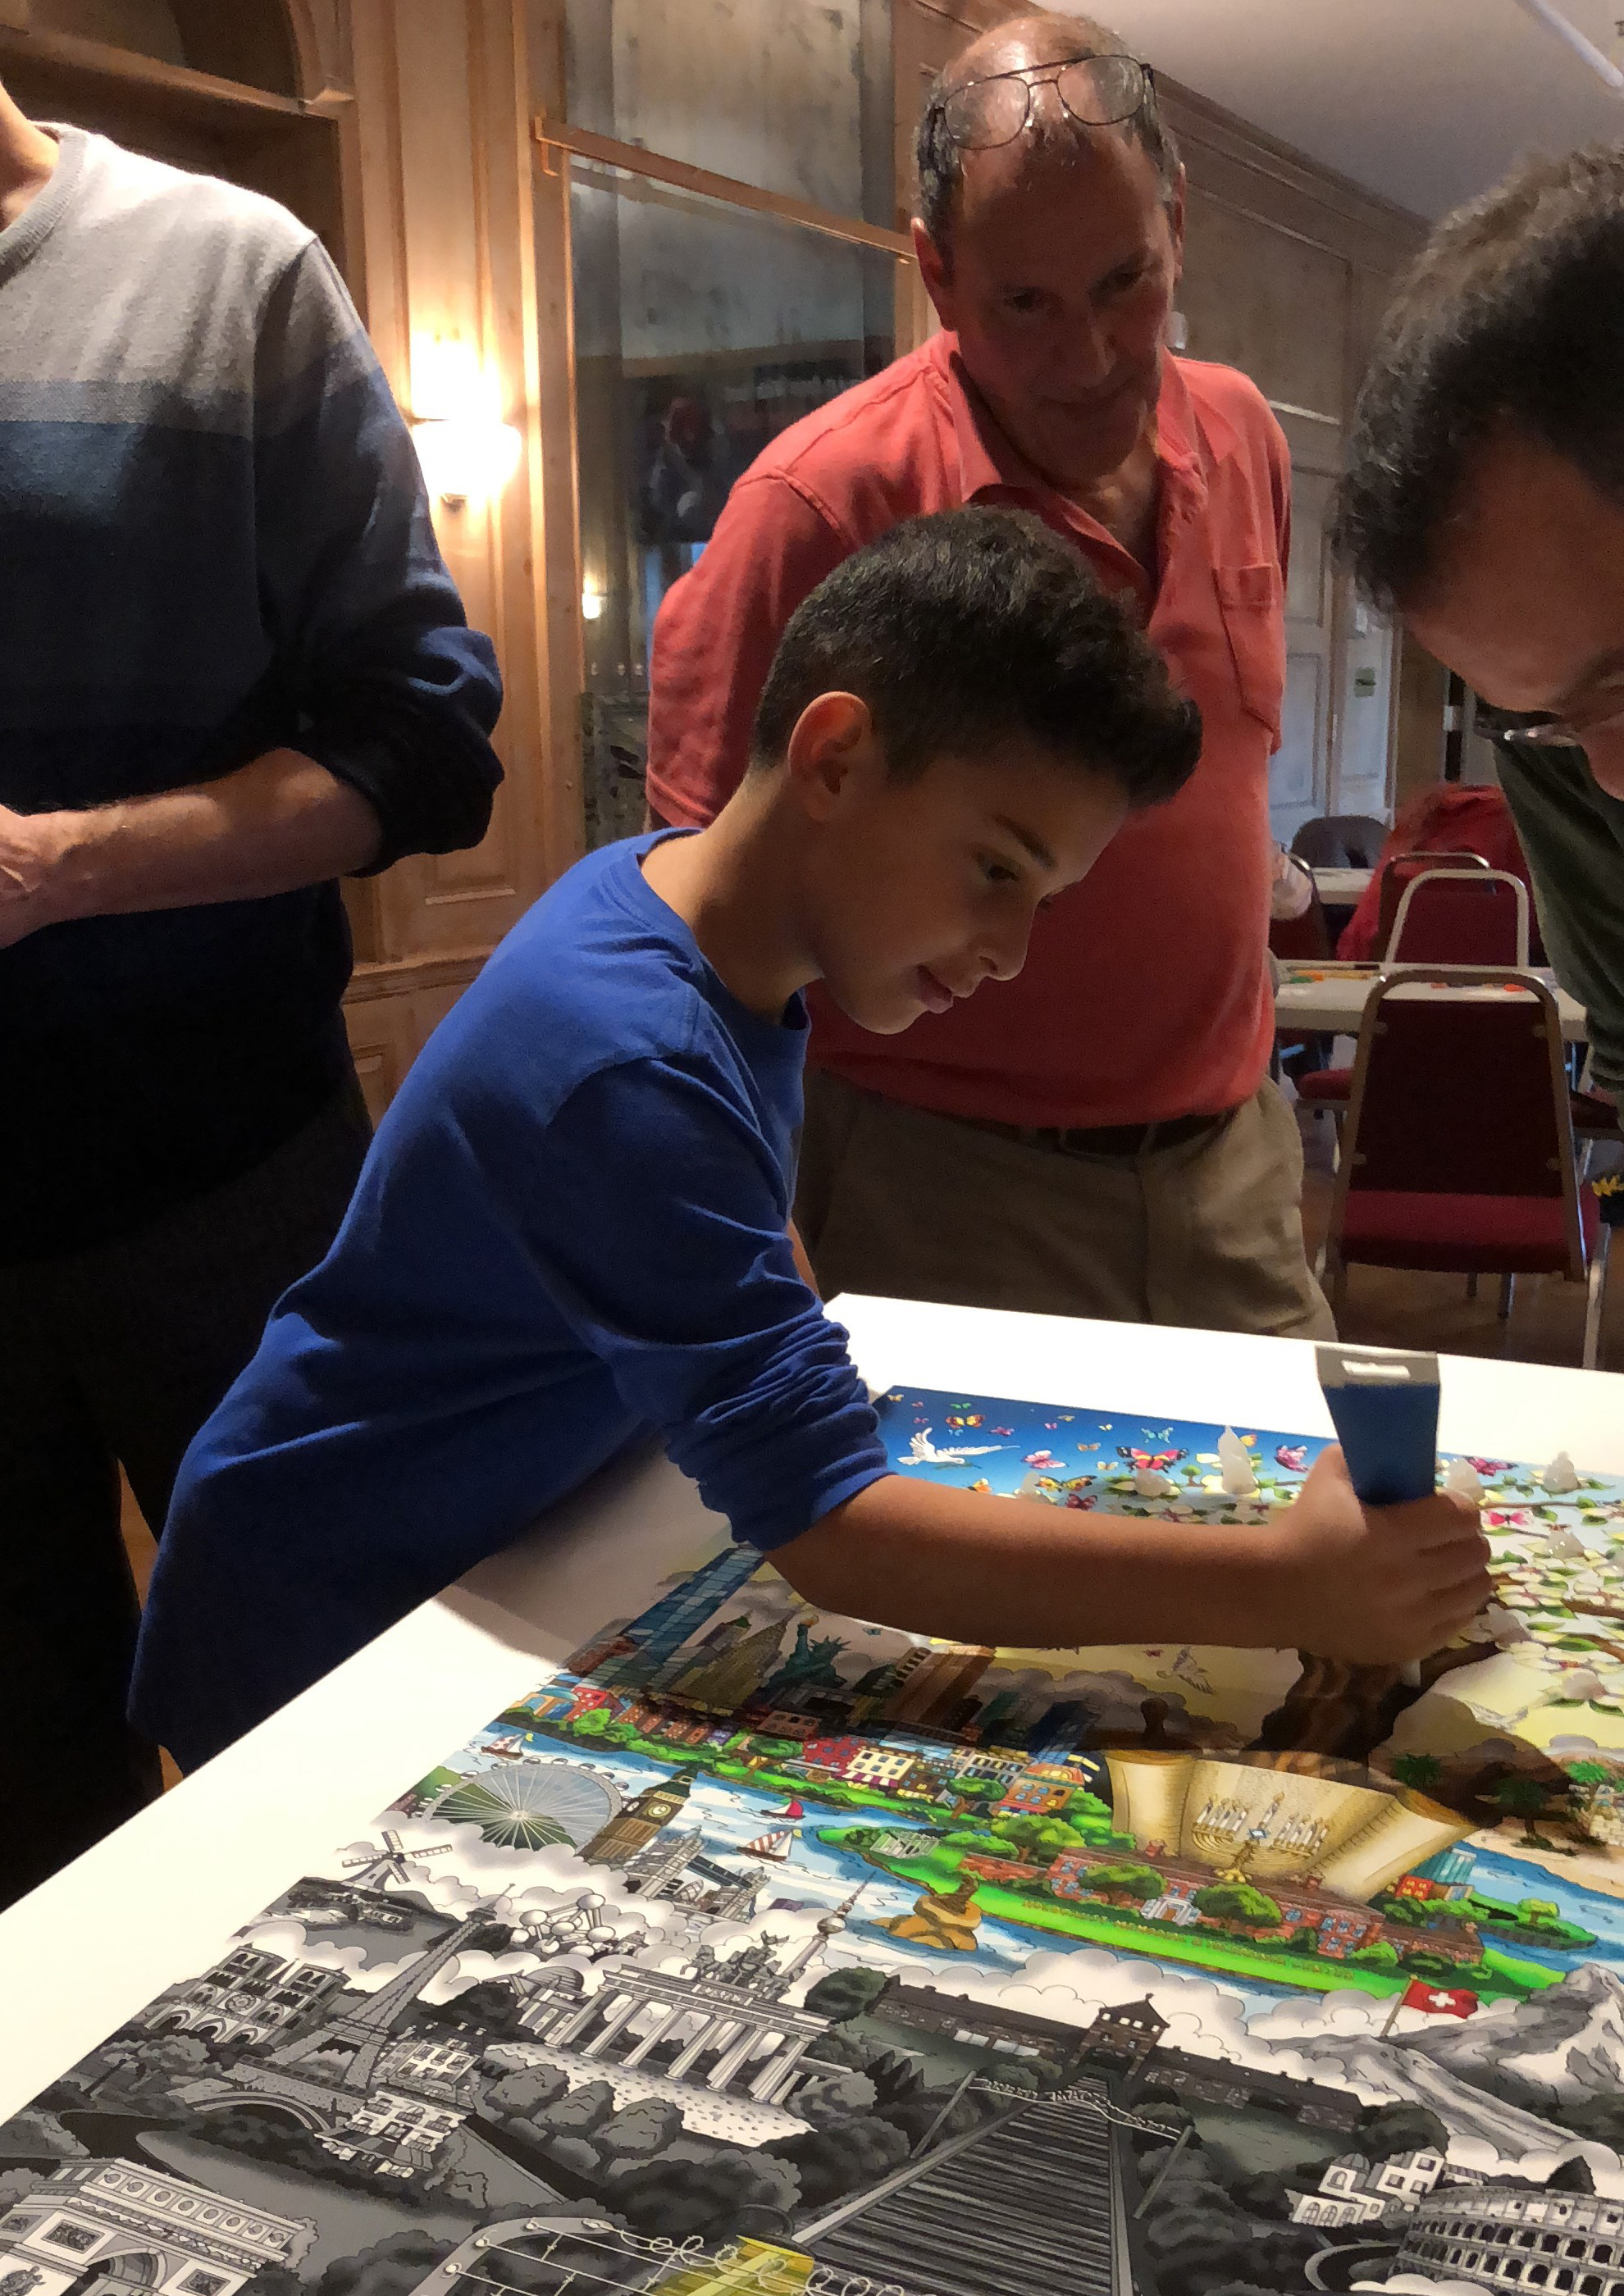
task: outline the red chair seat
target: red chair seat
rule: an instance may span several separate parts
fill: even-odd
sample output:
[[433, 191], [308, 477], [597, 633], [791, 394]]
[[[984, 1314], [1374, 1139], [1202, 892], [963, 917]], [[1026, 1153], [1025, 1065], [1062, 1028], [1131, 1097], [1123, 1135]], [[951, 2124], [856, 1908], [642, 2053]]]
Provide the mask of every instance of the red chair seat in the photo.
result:
[[1345, 1103], [1349, 1100], [1353, 1072], [1351, 1068], [1342, 1067], [1311, 1071], [1293, 1079], [1299, 1099], [1312, 1103]]
[[[1477, 1273], [1565, 1273], [1569, 1264], [1562, 1198], [1355, 1190], [1347, 1198], [1339, 1249], [1344, 1260], [1440, 1272]], [[1579, 1197], [1580, 1219], [1587, 1250], [1593, 1249], [1599, 1224], [1599, 1207], [1592, 1192], [1585, 1188]]]
[[[1350, 1098], [1353, 1072], [1351, 1067], [1331, 1068], [1306, 1073], [1293, 1080], [1298, 1097], [1309, 1102], [1346, 1103]], [[1571, 1119], [1577, 1131], [1613, 1133], [1620, 1128], [1620, 1112], [1613, 1104], [1593, 1095], [1574, 1091], [1571, 1095]]]

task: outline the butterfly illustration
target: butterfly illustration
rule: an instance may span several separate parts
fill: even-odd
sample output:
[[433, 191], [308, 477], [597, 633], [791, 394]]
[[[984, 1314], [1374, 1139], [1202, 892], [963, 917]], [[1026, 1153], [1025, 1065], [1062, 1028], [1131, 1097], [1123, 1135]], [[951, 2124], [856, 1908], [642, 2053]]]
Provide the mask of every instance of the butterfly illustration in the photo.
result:
[[1040, 1449], [1025, 1456], [1023, 1464], [1029, 1467], [1046, 1467], [1056, 1464], [1051, 1450]]
[[996, 1435], [1006, 1437], [1013, 1435], [1013, 1429], [1007, 1426], [996, 1426], [990, 1431]]
[[1284, 1444], [1276, 1447], [1275, 1459], [1278, 1465], [1292, 1472], [1302, 1472], [1307, 1464], [1307, 1446], [1303, 1444]]
[[946, 1416], [945, 1424], [951, 1428], [972, 1428], [980, 1426], [983, 1423], [983, 1414], [980, 1413], [961, 1412], [956, 1414], [950, 1414]]
[[1496, 1477], [1506, 1472], [1511, 1463], [1478, 1457], [1469, 1457], [1468, 1464], [1480, 1476]]
[[1063, 1502], [1066, 1507], [1081, 1511], [1091, 1511], [1096, 1508], [1099, 1503], [1097, 1496], [1073, 1490], [1068, 1493]]
[[1128, 1461], [1136, 1471], [1149, 1472], [1162, 1472], [1186, 1456], [1183, 1449], [1176, 1448], [1152, 1453], [1133, 1447], [1118, 1447], [1118, 1456]]

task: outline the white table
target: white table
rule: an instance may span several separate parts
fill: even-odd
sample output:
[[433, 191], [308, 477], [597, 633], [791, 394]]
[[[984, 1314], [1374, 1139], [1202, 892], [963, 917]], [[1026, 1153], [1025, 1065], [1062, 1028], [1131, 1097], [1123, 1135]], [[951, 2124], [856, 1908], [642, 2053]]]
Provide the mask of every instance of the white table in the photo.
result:
[[[1310, 980], [1283, 982], [1275, 993], [1275, 1033], [1293, 1037], [1308, 1031], [1357, 1037], [1366, 1001], [1375, 984], [1375, 972], [1333, 965], [1310, 968], [1322, 977]], [[1558, 986], [1550, 970], [1538, 970], [1538, 975], [1555, 994], [1563, 1037], [1570, 1043], [1586, 1041], [1590, 1034], [1585, 1008]], [[1439, 998], [1503, 996], [1506, 992], [1490, 988], [1474, 990], [1439, 988], [1431, 984], [1446, 968], [1420, 967], [1421, 980], [1413, 993]]]
[[[714, 1526], [690, 1484], [653, 1456], [612, 1469], [523, 1540], [419, 1611], [0, 1918], [0, 2118], [5, 2118], [168, 1985], [217, 1959], [229, 1933], [334, 1848], [363, 1836], [380, 1810], [607, 1620], [631, 1609], [662, 1573], [691, 1557]], [[1308, 1343], [852, 1299], [835, 1303], [871, 1384], [905, 1379], [920, 1385], [1323, 1434], [1331, 1432]], [[1563, 1447], [1584, 1466], [1624, 1472], [1624, 1376], [1485, 1359], [1445, 1358], [1440, 1446], [1540, 1460]]]
[[1328, 906], [1349, 908], [1356, 907], [1369, 887], [1374, 873], [1371, 869], [1320, 867], [1313, 870], [1313, 876], [1322, 903]]

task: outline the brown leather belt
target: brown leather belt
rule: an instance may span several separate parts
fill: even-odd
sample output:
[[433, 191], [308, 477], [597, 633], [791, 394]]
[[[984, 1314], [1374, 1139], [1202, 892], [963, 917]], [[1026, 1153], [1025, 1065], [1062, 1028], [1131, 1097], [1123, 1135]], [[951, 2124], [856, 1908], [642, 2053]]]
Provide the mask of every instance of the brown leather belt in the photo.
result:
[[975, 1129], [1028, 1146], [1054, 1152], [1128, 1158], [1148, 1150], [1171, 1148], [1219, 1129], [1235, 1111], [1227, 1109], [1216, 1114], [1191, 1115], [1139, 1124], [1095, 1128], [1029, 1128], [988, 1119], [962, 1117], [956, 1119]]

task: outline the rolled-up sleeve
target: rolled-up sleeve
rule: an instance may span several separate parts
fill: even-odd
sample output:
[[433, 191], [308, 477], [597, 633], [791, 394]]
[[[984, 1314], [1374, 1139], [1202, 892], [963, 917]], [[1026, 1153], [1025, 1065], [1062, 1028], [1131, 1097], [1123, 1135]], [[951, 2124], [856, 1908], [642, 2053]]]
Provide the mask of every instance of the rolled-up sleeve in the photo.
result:
[[767, 1552], [786, 1543], [889, 1471], [874, 1414], [848, 1350], [848, 1336], [797, 1275], [786, 1231], [790, 1210], [785, 1179], [750, 1114], [711, 1069], [664, 1058], [631, 1061], [580, 1085], [550, 1127], [545, 1188], [528, 1225], [542, 1281], [581, 1344], [604, 1361], [627, 1408], [660, 1431], [669, 1455], [739, 1538]]
[[501, 684], [490, 640], [471, 628], [435, 539], [422, 472], [409, 433], [347, 294], [322, 249], [311, 244], [283, 276], [262, 316], [256, 368], [255, 487], [262, 603], [296, 747], [366, 797], [383, 832], [369, 874], [411, 853], [451, 851], [477, 844], [485, 833], [502, 770], [489, 740], [501, 708]]

